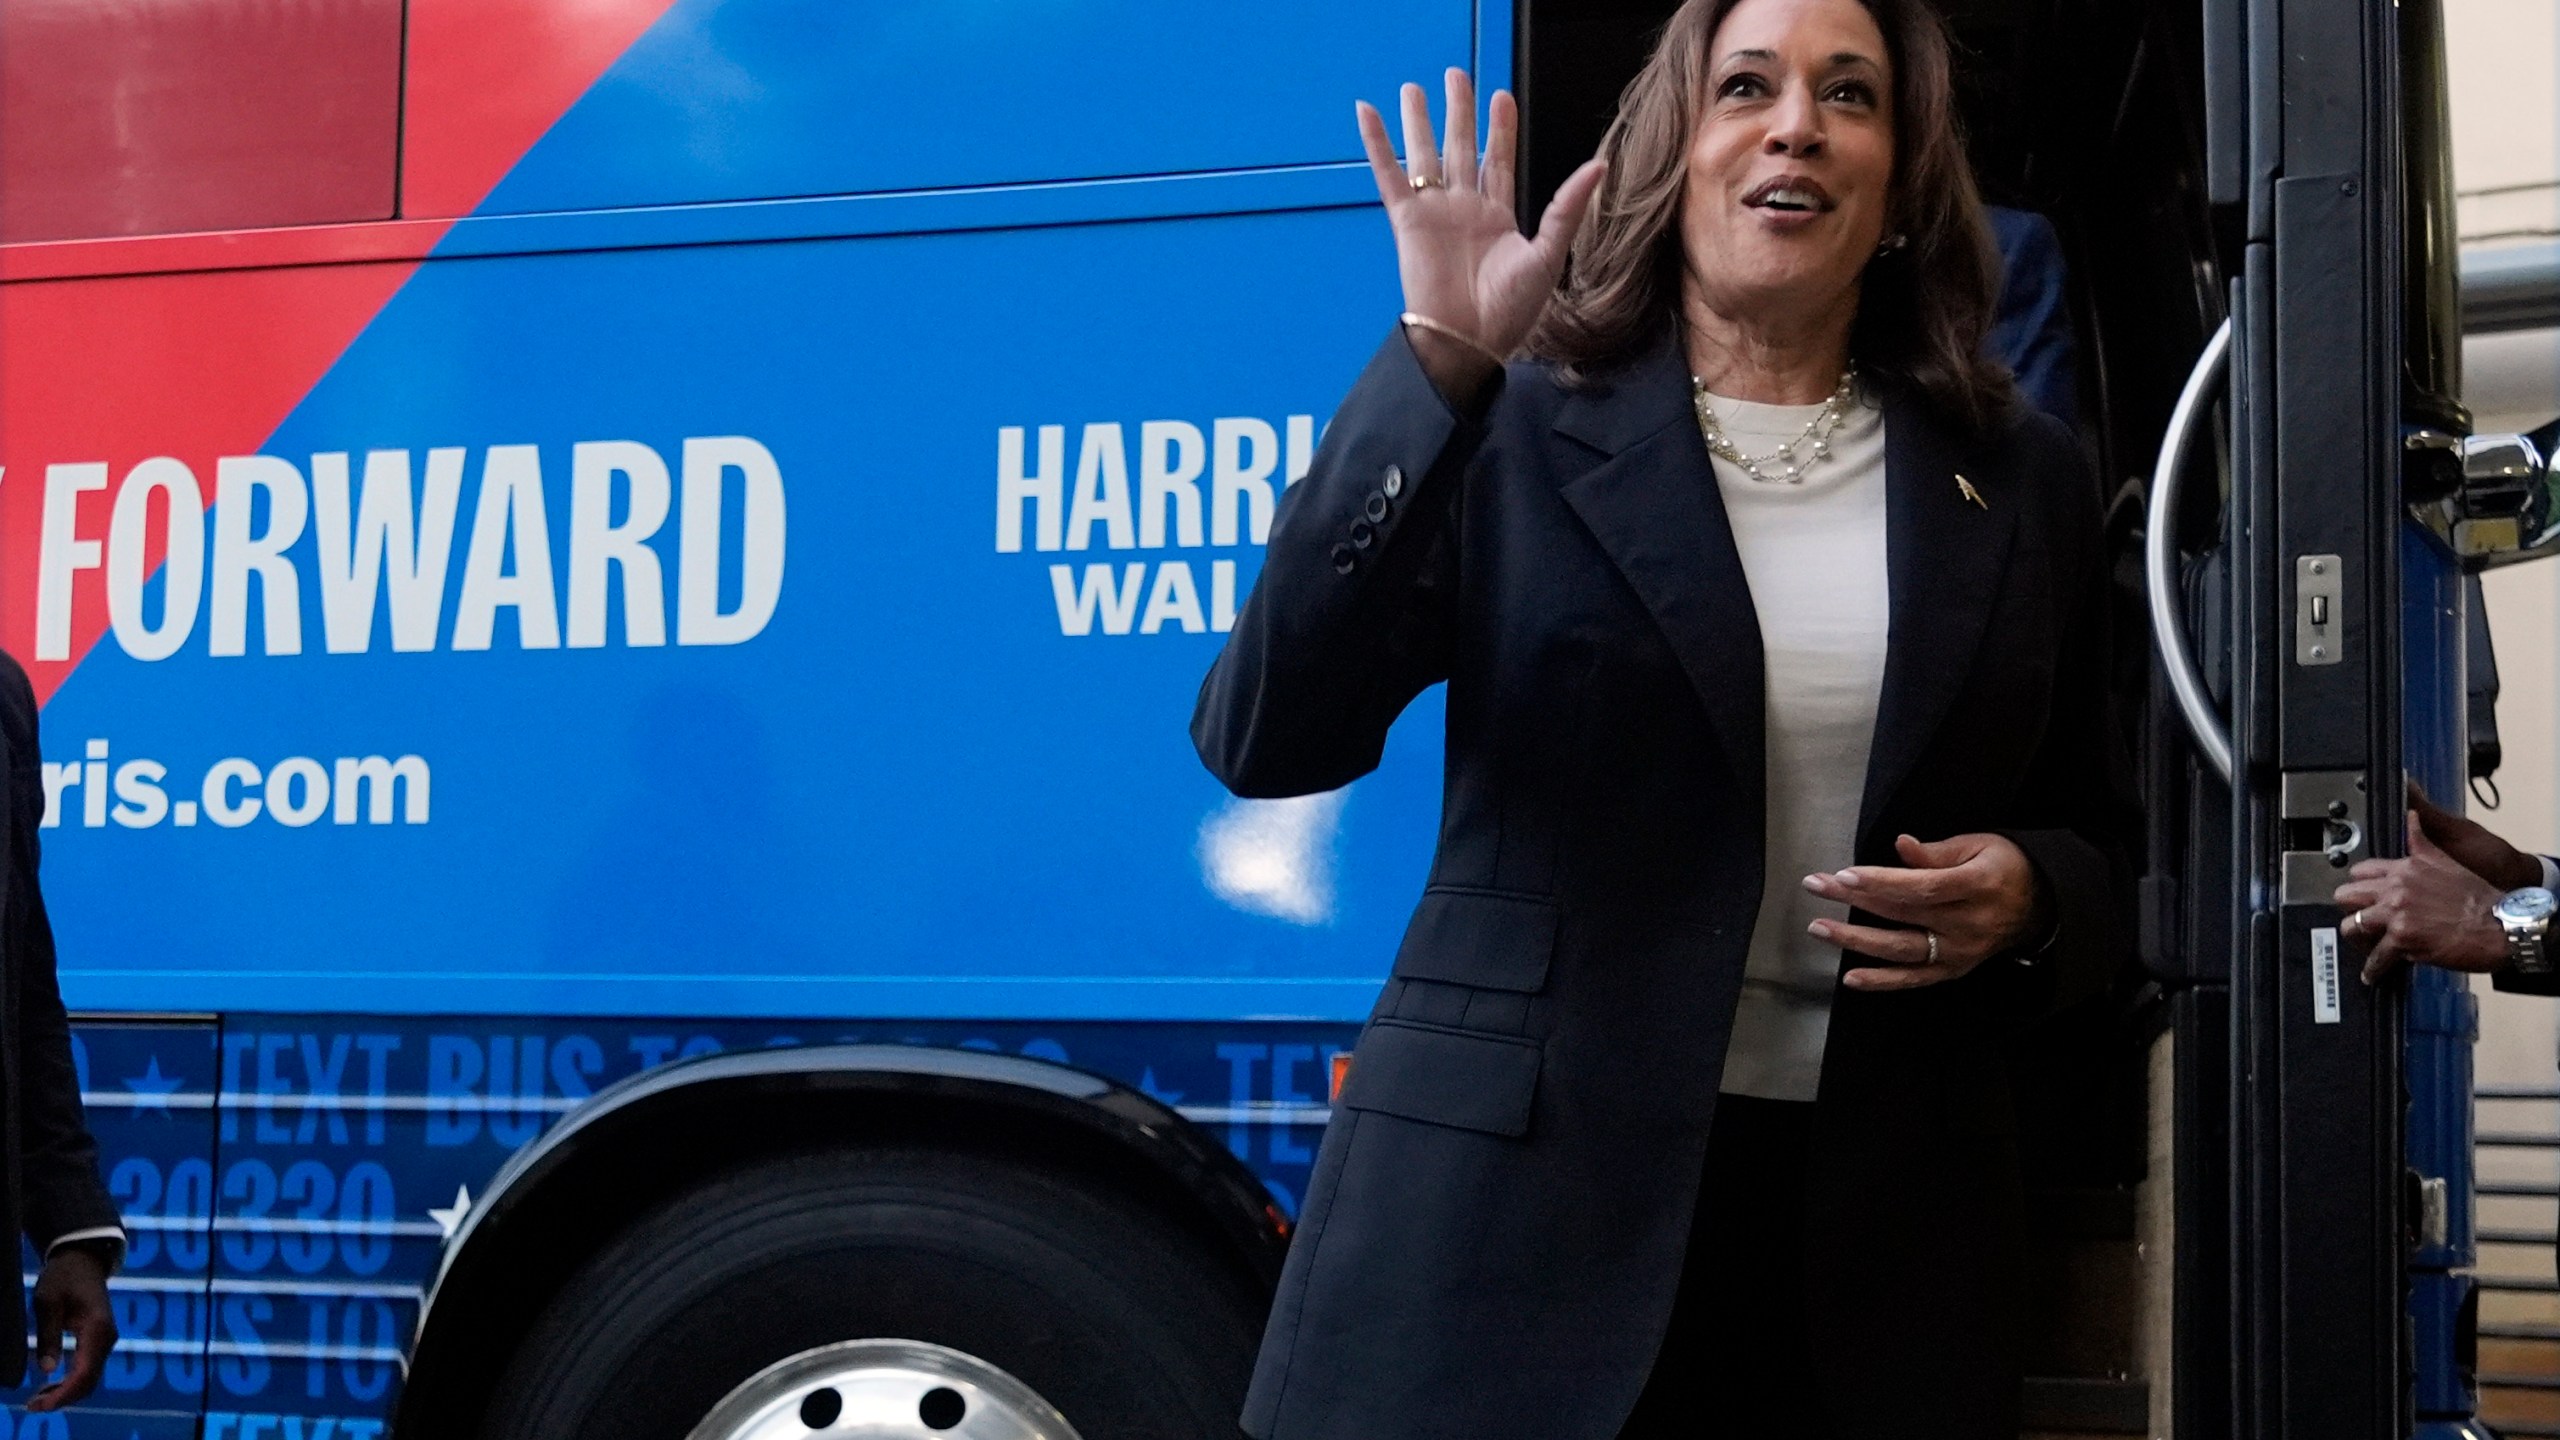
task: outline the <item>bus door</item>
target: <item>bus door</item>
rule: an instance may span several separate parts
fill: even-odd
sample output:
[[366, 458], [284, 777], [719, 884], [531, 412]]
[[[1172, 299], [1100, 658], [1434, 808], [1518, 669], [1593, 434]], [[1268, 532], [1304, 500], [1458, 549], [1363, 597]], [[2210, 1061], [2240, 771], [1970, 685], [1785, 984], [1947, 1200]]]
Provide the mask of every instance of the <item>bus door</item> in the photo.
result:
[[2202, 683], [2155, 524], [2148, 567], [2156, 639], [2196, 754], [2231, 787], [2230, 1022], [2230, 1434], [2236, 1437], [2400, 1435], [2409, 1391], [2403, 1329], [2401, 989], [2360, 985], [2328, 897], [2355, 860], [2399, 851], [2401, 581], [2426, 589], [2432, 568], [2419, 550], [2403, 551], [2399, 505], [2396, 224], [2390, 88], [2373, 60], [2396, 52], [2389, 8], [2358, 0], [2233, 0], [2204, 7], [2211, 197], [2237, 241], [2228, 320], [2199, 359], [2169, 425], [2150, 495], [2154, 517], [2169, 514], [2192, 454], [2206, 447], [2211, 392], [2228, 388], [2229, 500], [2223, 510], [2229, 683], [2227, 720]]
[[[2550, 551], [2550, 473], [2519, 437], [2472, 437], [2459, 397], [2460, 318], [2439, 0], [2207, 0], [2204, 19], [2209, 188], [2230, 261], [2230, 323], [2200, 355], [2164, 440], [2150, 499], [2161, 516], [2205, 451], [2227, 443], [2219, 605], [2227, 627], [2174, 613], [2197, 589], [2163, 583], [2170, 540], [2155, 526], [2150, 571], [2155, 640], [2193, 755], [2230, 788], [2229, 1315], [2229, 1433], [2237, 1439], [2476, 1434], [2471, 1428], [2469, 1092], [2473, 1003], [2461, 979], [2432, 971], [2366, 987], [2329, 896], [2356, 860], [2404, 854], [2406, 780], [2458, 807], [2466, 780], [2466, 572]], [[2198, 676], [2199, 642], [2228, 665], [2227, 711]], [[2227, 429], [2214, 435], [2207, 400], [2227, 388]], [[2181, 1412], [2189, 1433], [2214, 1433], [2216, 1416]], [[2213, 868], [2201, 830], [2188, 873]]]
[[[2391, 88], [2374, 62], [2395, 52], [2391, 8], [2364, 0], [2237, 0], [2207, 5], [2209, 182], [2239, 234], [2228, 325], [2205, 351], [2168, 431], [2152, 497], [2160, 509], [2203, 425], [2206, 392], [2228, 380], [2231, 494], [2225, 513], [2231, 686], [2227, 724], [2181, 664], [2186, 635], [2170, 626], [2157, 634], [2197, 750], [2233, 787], [2230, 1176], [2232, 1437], [2400, 1435], [2409, 1391], [2403, 1328], [2401, 987], [2360, 985], [2328, 897], [2355, 860], [2399, 852], [2401, 754], [2399, 605], [2404, 560], [2398, 500], [2397, 229]], [[2412, 586], [2430, 583], [2424, 562], [2406, 566]]]

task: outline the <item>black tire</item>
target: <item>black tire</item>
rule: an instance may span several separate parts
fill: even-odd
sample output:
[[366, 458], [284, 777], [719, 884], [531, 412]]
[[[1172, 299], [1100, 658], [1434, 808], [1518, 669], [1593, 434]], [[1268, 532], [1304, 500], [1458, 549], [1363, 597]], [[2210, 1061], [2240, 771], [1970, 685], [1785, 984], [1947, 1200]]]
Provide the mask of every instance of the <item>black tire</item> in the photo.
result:
[[745, 1169], [688, 1193], [638, 1221], [585, 1266], [548, 1308], [500, 1381], [483, 1430], [484, 1440], [681, 1440], [731, 1389], [775, 1361], [832, 1342], [875, 1337], [926, 1341], [975, 1355], [1036, 1389], [1087, 1440], [1195, 1440], [1233, 1436], [1260, 1331], [1264, 1301], [1198, 1241], [1145, 1208], [1068, 1177], [986, 1157], [927, 1150], [864, 1150], [798, 1156]]

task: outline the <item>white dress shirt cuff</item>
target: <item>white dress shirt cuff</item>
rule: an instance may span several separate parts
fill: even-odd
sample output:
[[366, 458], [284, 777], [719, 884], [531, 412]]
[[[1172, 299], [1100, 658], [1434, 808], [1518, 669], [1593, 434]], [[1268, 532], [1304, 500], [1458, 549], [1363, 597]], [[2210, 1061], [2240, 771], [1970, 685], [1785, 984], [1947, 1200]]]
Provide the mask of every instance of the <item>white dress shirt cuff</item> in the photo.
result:
[[2541, 886], [2546, 889], [2560, 891], [2560, 862], [2550, 856], [2544, 855], [2536, 857], [2541, 873]]
[[68, 1233], [54, 1239], [46, 1249], [45, 1255], [48, 1260], [65, 1246], [83, 1242], [112, 1242], [113, 1252], [107, 1267], [111, 1275], [120, 1270], [127, 1247], [127, 1237], [120, 1227], [109, 1226], [84, 1229]]

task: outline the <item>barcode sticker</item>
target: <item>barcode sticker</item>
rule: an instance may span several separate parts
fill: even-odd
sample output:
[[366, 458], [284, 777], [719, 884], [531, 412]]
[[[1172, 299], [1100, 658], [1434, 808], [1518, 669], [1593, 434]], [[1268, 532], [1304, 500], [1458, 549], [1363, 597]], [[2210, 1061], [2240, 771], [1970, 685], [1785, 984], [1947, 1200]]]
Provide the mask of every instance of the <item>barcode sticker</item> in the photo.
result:
[[2311, 932], [2313, 958], [2312, 983], [2315, 1024], [2339, 1024], [2342, 1020], [2338, 932], [2335, 928], [2319, 928]]

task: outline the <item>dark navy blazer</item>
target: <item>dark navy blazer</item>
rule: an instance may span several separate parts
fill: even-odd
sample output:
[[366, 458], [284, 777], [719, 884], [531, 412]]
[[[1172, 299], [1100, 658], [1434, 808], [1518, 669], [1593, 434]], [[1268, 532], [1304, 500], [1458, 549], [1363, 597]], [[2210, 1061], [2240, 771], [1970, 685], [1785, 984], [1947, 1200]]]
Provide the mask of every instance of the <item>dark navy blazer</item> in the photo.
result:
[[[1341, 407], [1307, 475], [1281, 502], [1261, 576], [1200, 696], [1192, 736], [1208, 767], [1238, 795], [1283, 797], [1343, 787], [1376, 766], [1391, 722], [1425, 686], [1447, 683], [1445, 808], [1434, 863], [1322, 1144], [1243, 1422], [1269, 1440], [1608, 1440], [1652, 1367], [1680, 1273], [1733, 1010], [1761, 894], [1764, 784], [1761, 632], [1671, 337], [1613, 382], [1571, 391], [1539, 366], [1512, 365], [1480, 422], [1453, 416], [1399, 337], [1388, 340]], [[2003, 1040], [2024, 1017], [2102, 988], [2125, 950], [2130, 795], [2111, 738], [2097, 487], [2061, 425], [2027, 409], [1992, 436], [1961, 437], [1905, 391], [1886, 390], [1890, 646], [1855, 858], [1892, 864], [1894, 836], [2004, 831], [2031, 855], [2057, 909], [2059, 936], [2033, 965], [1998, 958], [1959, 981], [1908, 993], [1837, 995], [1815, 1116], [1808, 1296], [1830, 1382], [1805, 1401], [1810, 1434], [2015, 1440], [2022, 1217]]]
[[[0, 652], [0, 837], [0, 1237], [23, 1233], [41, 1254], [64, 1235], [119, 1226], [118, 1211], [99, 1177], [96, 1146], [86, 1127], [65, 1009], [59, 993], [53, 940], [38, 884], [38, 830], [46, 804], [37, 743], [37, 708], [30, 684], [15, 660]], [[0, 1287], [0, 1386], [16, 1385], [24, 1375], [28, 1326], [21, 1283]]]

